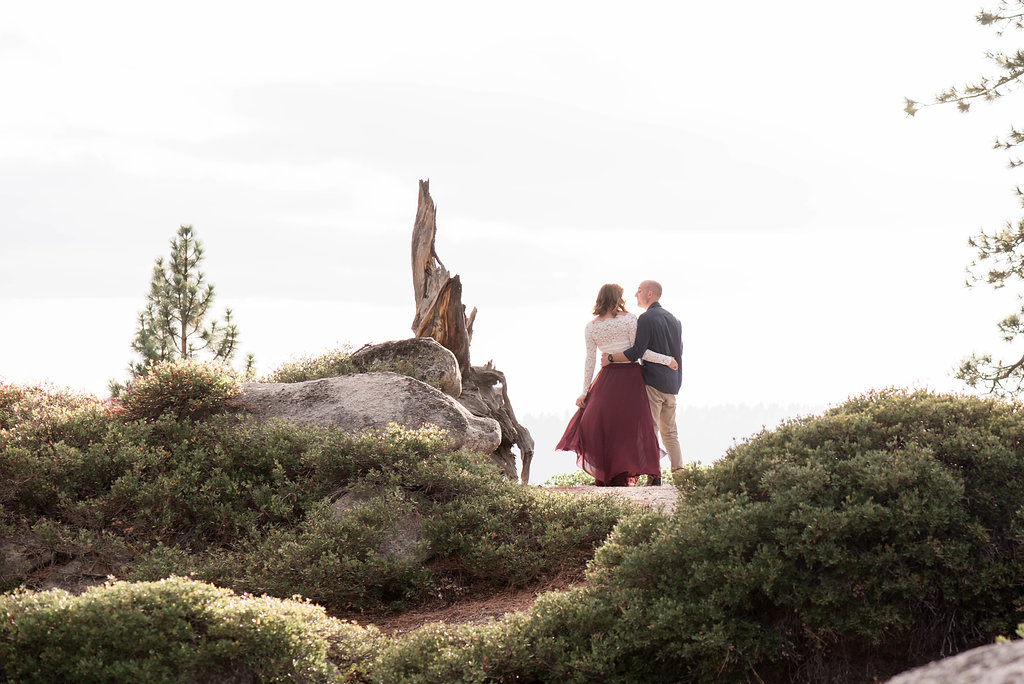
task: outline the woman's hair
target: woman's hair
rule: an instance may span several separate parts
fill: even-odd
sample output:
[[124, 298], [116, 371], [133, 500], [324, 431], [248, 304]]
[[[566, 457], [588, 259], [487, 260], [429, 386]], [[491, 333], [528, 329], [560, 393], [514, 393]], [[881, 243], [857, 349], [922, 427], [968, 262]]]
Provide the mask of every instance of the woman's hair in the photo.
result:
[[621, 312], [626, 312], [624, 301], [622, 297], [624, 290], [619, 284], [605, 284], [600, 289], [598, 293], [593, 312], [595, 316], [602, 316], [616, 311]]

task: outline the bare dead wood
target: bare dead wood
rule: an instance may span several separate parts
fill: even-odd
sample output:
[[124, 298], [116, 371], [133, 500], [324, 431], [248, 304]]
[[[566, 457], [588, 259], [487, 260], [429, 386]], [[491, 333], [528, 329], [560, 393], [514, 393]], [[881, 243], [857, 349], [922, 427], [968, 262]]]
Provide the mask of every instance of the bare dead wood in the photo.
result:
[[465, 314], [465, 306], [461, 303], [462, 287], [458, 274], [452, 277], [435, 252], [436, 222], [436, 208], [429, 194], [429, 181], [420, 180], [417, 213], [412, 236], [412, 268], [416, 307], [416, 312], [412, 326], [416, 337], [431, 337], [454, 353], [462, 371], [470, 367], [469, 349], [472, 335], [472, 323], [476, 314], [475, 308], [467, 321]]
[[498, 448], [491, 456], [512, 480], [516, 477], [514, 446], [518, 446], [521, 456], [522, 466], [520, 477], [522, 483], [528, 483], [530, 466], [535, 445], [529, 431], [518, 422], [508, 396], [506, 379], [503, 373], [493, 368], [492, 361], [481, 367], [472, 367], [469, 375], [463, 377], [463, 391], [458, 401], [475, 415], [491, 417], [499, 422], [502, 438]]
[[470, 347], [477, 310], [473, 309], [468, 318], [462, 300], [462, 285], [458, 275], [451, 276], [436, 254], [436, 207], [429, 193], [429, 181], [420, 180], [418, 204], [412, 237], [412, 270], [416, 307], [412, 330], [417, 337], [431, 337], [452, 352], [458, 361], [463, 383], [462, 395], [457, 399], [474, 415], [492, 418], [501, 425], [502, 437], [501, 446], [490, 456], [511, 479], [516, 479], [515, 455], [512, 449], [518, 447], [522, 463], [520, 478], [523, 483], [528, 483], [530, 464], [534, 450], [534, 443], [529, 431], [518, 422], [508, 397], [507, 382], [504, 374], [494, 368], [491, 361], [481, 367], [471, 366]]

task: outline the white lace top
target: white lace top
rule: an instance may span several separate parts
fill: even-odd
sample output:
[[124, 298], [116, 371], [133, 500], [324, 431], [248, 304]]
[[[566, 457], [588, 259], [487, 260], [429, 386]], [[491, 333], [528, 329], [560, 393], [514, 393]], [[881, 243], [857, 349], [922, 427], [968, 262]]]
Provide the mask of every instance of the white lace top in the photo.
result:
[[[631, 313], [626, 313], [602, 320], [592, 320], [585, 326], [586, 356], [584, 372], [583, 394], [587, 393], [594, 375], [598, 349], [602, 354], [619, 353], [633, 346], [637, 329], [637, 317]], [[648, 350], [641, 357], [646, 362], [652, 362], [667, 365], [672, 361], [672, 357]]]

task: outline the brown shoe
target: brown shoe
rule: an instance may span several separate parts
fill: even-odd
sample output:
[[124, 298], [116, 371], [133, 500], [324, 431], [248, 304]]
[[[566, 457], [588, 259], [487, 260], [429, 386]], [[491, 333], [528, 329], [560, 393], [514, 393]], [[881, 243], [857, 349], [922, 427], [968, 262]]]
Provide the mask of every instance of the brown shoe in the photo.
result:
[[660, 476], [654, 477], [648, 476], [646, 486], [662, 486], [662, 479]]

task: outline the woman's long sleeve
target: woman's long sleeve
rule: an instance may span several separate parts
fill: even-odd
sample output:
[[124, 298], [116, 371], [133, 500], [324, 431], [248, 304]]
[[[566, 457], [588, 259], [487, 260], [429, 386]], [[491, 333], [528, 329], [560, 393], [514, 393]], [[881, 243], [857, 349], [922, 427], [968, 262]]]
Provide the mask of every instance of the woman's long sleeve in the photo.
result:
[[586, 356], [584, 370], [583, 394], [587, 393], [593, 378], [595, 369], [597, 348], [597, 342], [593, 334], [593, 326], [588, 324], [585, 329]]

